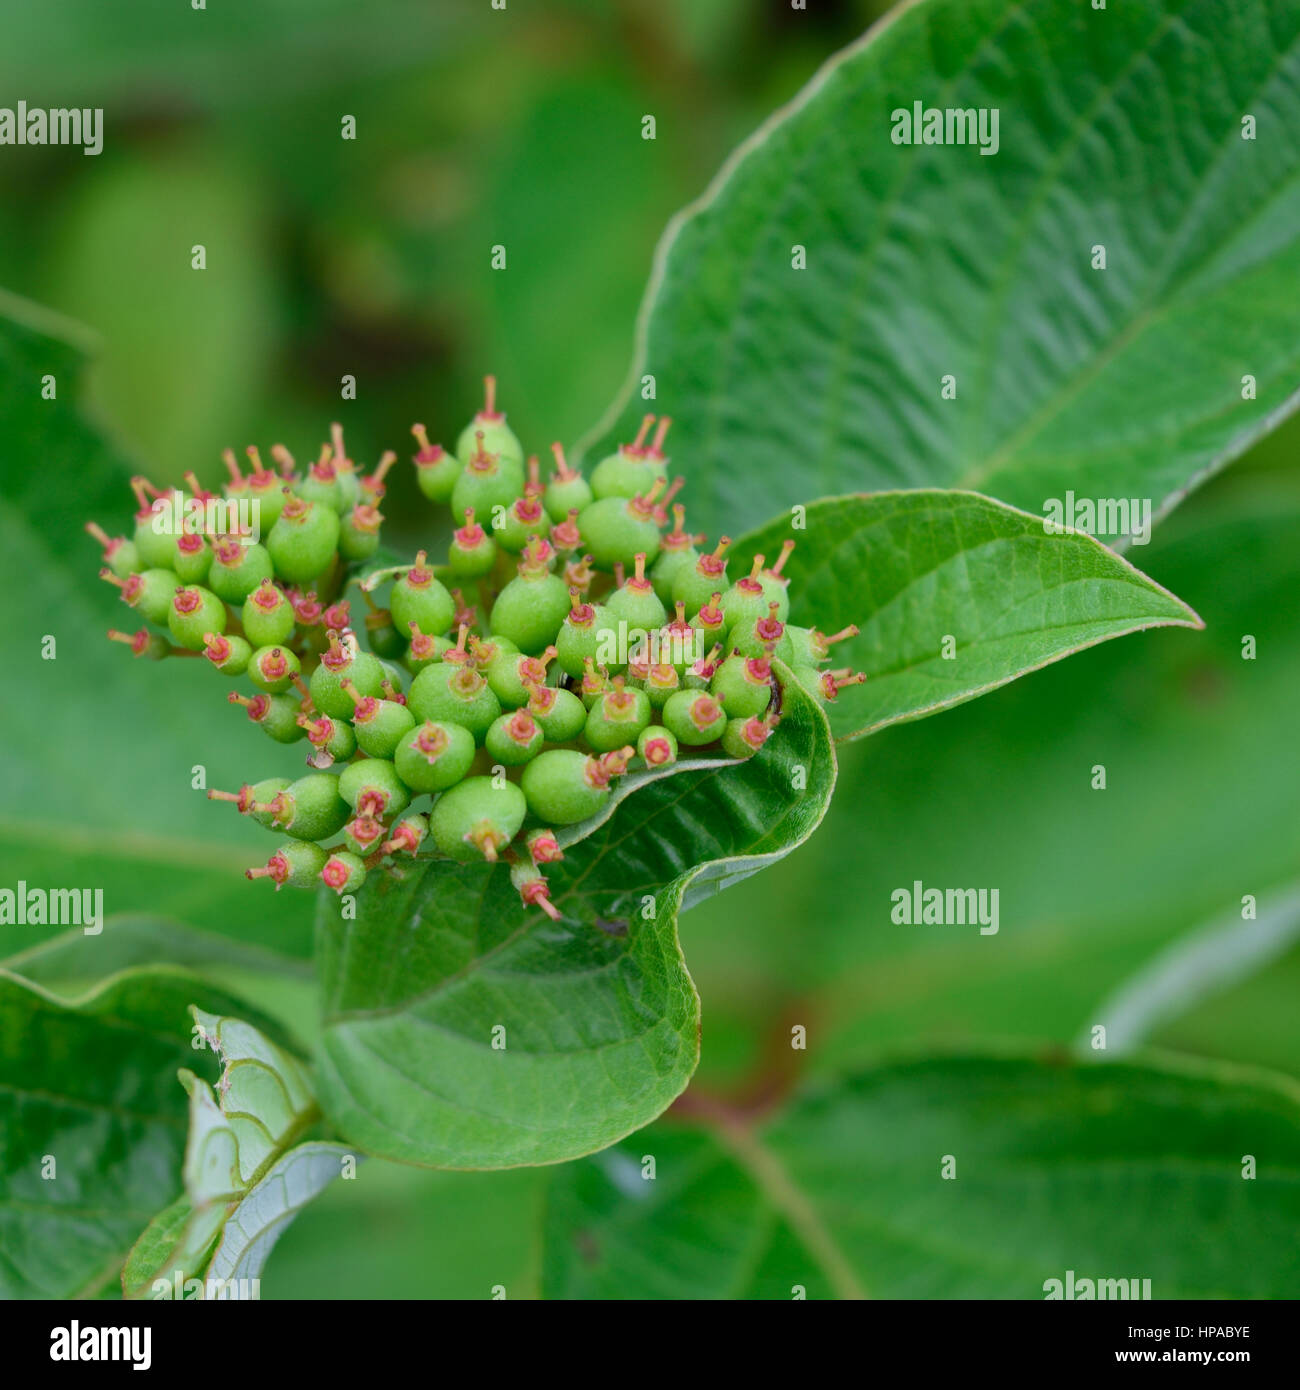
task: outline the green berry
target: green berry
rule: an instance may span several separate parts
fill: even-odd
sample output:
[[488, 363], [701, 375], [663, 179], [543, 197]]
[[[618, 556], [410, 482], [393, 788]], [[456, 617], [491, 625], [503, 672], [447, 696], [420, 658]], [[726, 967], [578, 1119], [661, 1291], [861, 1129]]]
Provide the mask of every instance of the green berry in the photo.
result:
[[657, 460], [648, 457], [644, 440], [655, 417], [647, 414], [643, 419], [637, 437], [632, 443], [621, 445], [598, 463], [592, 473], [591, 484], [592, 493], [596, 499], [617, 498], [629, 499], [644, 494], [652, 486], [658, 473]]
[[759, 555], [754, 558], [752, 573], [740, 579], [723, 593], [719, 604], [730, 632], [736, 634], [747, 633], [759, 619], [768, 617], [769, 603], [764, 586], [759, 577], [765, 558]]
[[213, 559], [213, 552], [203, 535], [186, 532], [174, 538], [170, 566], [182, 582], [188, 584], [203, 584], [207, 582]]
[[345, 560], [354, 562], [364, 560], [373, 555], [379, 546], [382, 515], [373, 505], [359, 504], [341, 516], [338, 546], [339, 553]]
[[492, 525], [494, 539], [500, 548], [510, 554], [519, 554], [534, 537], [545, 538], [550, 530], [550, 522], [538, 495], [526, 493], [523, 497], [518, 498], [507, 508], [498, 507], [494, 511]]
[[707, 651], [716, 643], [724, 643], [729, 629], [726, 616], [719, 603], [721, 597], [720, 592], [714, 591], [692, 620], [690, 626], [698, 633], [703, 651]]
[[643, 689], [652, 708], [657, 710], [662, 708], [672, 694], [682, 687], [683, 678], [674, 665], [660, 662], [650, 666], [644, 681]]
[[273, 854], [265, 866], [246, 870], [246, 877], [252, 880], [263, 877], [270, 878], [277, 891], [287, 884], [292, 886], [309, 887], [314, 884], [325, 865], [328, 857], [325, 850], [316, 844], [305, 840], [291, 840]]
[[499, 716], [488, 729], [484, 742], [488, 754], [498, 763], [508, 766], [522, 765], [537, 755], [543, 745], [544, 735], [541, 726], [526, 709], [518, 709]]
[[828, 659], [833, 645], [860, 635], [860, 629], [852, 623], [833, 635], [827, 636], [818, 630], [786, 624], [785, 633], [791, 644], [791, 655], [786, 660], [791, 667], [804, 666], [815, 667]]
[[518, 575], [503, 588], [492, 609], [490, 623], [493, 633], [508, 637], [523, 653], [536, 654], [548, 647], [555, 639], [570, 607], [568, 587], [560, 577], [550, 572], [545, 557], [545, 543], [533, 538], [518, 566]]
[[343, 829], [345, 846], [348, 851], [364, 860], [377, 851], [386, 838], [386, 832], [382, 822], [371, 816], [358, 815], [346, 824]]
[[331, 837], [340, 831], [349, 818], [348, 805], [340, 794], [340, 778], [333, 773], [313, 772], [298, 779], [274, 796], [270, 802], [257, 806], [257, 810], [270, 812], [272, 824], [285, 830], [296, 839], [318, 841]]
[[406, 706], [393, 700], [361, 696], [349, 680], [343, 687], [355, 700], [352, 724], [357, 743], [362, 752], [372, 758], [391, 758], [403, 737], [414, 727], [415, 719]]
[[588, 715], [587, 709], [579, 697], [567, 689], [532, 684], [526, 708], [539, 725], [546, 741], [550, 743], [564, 743], [576, 738], [584, 729]]
[[572, 750], [557, 749], [544, 751], [525, 766], [520, 783], [529, 810], [548, 825], [566, 825], [581, 822], [596, 814], [609, 799], [611, 778], [625, 771], [635, 749], [630, 746], [600, 758]]
[[551, 446], [556, 462], [556, 470], [544, 490], [543, 503], [548, 514], [555, 523], [563, 523], [571, 512], [582, 512], [595, 498], [591, 487], [579, 471], [570, 468], [565, 459], [562, 447], [558, 442]]
[[556, 661], [565, 674], [575, 679], [582, 677], [587, 659], [596, 660], [601, 655], [602, 633], [613, 635], [615, 630], [608, 611], [601, 605], [594, 605], [584, 601], [577, 587], [570, 587], [569, 594], [571, 607], [555, 638]]
[[272, 573], [272, 559], [266, 547], [236, 539], [227, 539], [217, 543], [208, 576], [208, 585], [223, 601], [240, 606]]
[[756, 717], [736, 718], [729, 720], [722, 736], [722, 749], [729, 757], [741, 759], [753, 756], [763, 745], [771, 731], [771, 726], [765, 720]]
[[589, 658], [584, 664], [584, 673], [581, 680], [579, 691], [580, 697], [587, 709], [591, 708], [595, 703], [610, 687], [609, 670], [603, 665], [598, 669]]
[[371, 758], [358, 760], [348, 764], [339, 777], [339, 792], [343, 800], [360, 815], [367, 815], [384, 820], [405, 811], [410, 802], [410, 792], [399, 776], [392, 761]]
[[688, 614], [694, 617], [705, 604], [710, 603], [714, 592], [725, 592], [727, 586], [725, 553], [730, 544], [730, 538], [723, 536], [713, 552], [700, 555], [694, 565], [682, 568], [675, 577], [673, 587], [673, 601], [683, 603]]
[[487, 679], [491, 688], [504, 708], [517, 708], [527, 703], [533, 686], [554, 683], [558, 674], [557, 668], [551, 665], [557, 655], [554, 647], [548, 647], [540, 656], [527, 656], [515, 651], [503, 651], [487, 665]]
[[119, 579], [105, 568], [100, 570], [100, 576], [117, 587], [123, 600], [146, 619], [160, 626], [167, 627], [173, 597], [179, 585], [179, 580], [173, 570], [153, 568], [130, 574], [125, 580]]
[[252, 656], [252, 648], [246, 640], [236, 635], [228, 636], [209, 632], [204, 635], [205, 648], [204, 655], [224, 675], [240, 675], [246, 671]]
[[229, 802], [235, 805], [241, 814], [249, 816], [262, 826], [270, 829], [272, 822], [272, 812], [264, 808], [281, 792], [286, 790], [291, 784], [289, 778], [275, 777], [262, 780], [255, 784], [244, 784], [238, 793], [231, 793], [213, 789], [208, 791], [208, 799]]
[[646, 554], [642, 552], [634, 557], [635, 571], [606, 601], [607, 613], [617, 622], [622, 622], [631, 630], [639, 629], [648, 633], [661, 627], [667, 620], [668, 614], [645, 573]]
[[[375, 608], [366, 613], [365, 624], [368, 644], [372, 652], [382, 658], [405, 660], [410, 650], [406, 637], [395, 628], [390, 610]], [[418, 627], [411, 630], [418, 633]]]
[[[495, 409], [495, 378], [488, 375], [485, 379], [485, 406], [463, 430], [458, 439], [456, 452], [461, 461], [468, 465], [473, 456], [484, 449], [518, 465], [522, 465], [524, 454], [520, 442], [507, 425], [505, 415]], [[462, 514], [463, 507], [452, 507], [456, 515]]]
[[382, 695], [382, 683], [385, 677], [383, 668], [377, 658], [352, 644], [345, 646], [334, 630], [329, 631], [329, 648], [321, 656], [320, 663], [312, 673], [309, 684], [312, 701], [319, 711], [336, 719], [351, 719], [354, 702], [342, 685], [349, 680], [361, 696], [378, 697]]
[[680, 744], [700, 746], [713, 742], [720, 737], [727, 721], [727, 714], [720, 702], [709, 692], [697, 690], [681, 690], [670, 697], [662, 711], [662, 722], [677, 738]]
[[660, 547], [659, 528], [655, 518], [653, 500], [664, 480], [658, 479], [648, 492], [630, 499], [612, 496], [595, 501], [580, 514], [579, 523], [582, 536], [596, 566], [609, 572], [618, 563], [629, 569], [634, 565], [636, 554], [643, 552], [650, 563], [656, 558]]
[[769, 614], [751, 624], [732, 629], [727, 641], [733, 651], [749, 657], [765, 656], [789, 663], [793, 660], [793, 645], [786, 633], [785, 626], [776, 616], [778, 604], [774, 601], [769, 604]]
[[298, 723], [305, 731], [309, 741], [317, 751], [317, 766], [327, 767], [334, 762], [344, 762], [351, 758], [357, 749], [357, 740], [351, 726], [343, 720], [321, 715], [314, 719], [304, 714], [299, 714]]
[[455, 603], [451, 595], [426, 562], [426, 552], [420, 551], [413, 565], [393, 585], [389, 602], [393, 625], [400, 631], [407, 631], [412, 623], [429, 635], [445, 634], [455, 618]]
[[292, 634], [295, 626], [294, 610], [284, 594], [268, 576], [244, 601], [241, 612], [241, 619], [245, 635], [251, 643], [257, 646], [270, 646], [287, 642]]
[[429, 835], [440, 852], [459, 862], [495, 861], [521, 828], [527, 809], [524, 793], [513, 782], [498, 782], [489, 777], [469, 777], [447, 791], [436, 801], [429, 817]]
[[293, 743], [304, 737], [305, 732], [298, 722], [300, 707], [297, 701], [287, 696], [260, 693], [250, 698], [231, 691], [227, 700], [244, 707], [249, 717], [259, 728], [276, 742]]
[[807, 666], [799, 666], [792, 669], [795, 679], [807, 692], [824, 704], [835, 700], [841, 690], [847, 686], [865, 682], [866, 676], [862, 673], [854, 674], [847, 668], [841, 670], [823, 671]]
[[339, 472], [331, 455], [330, 446], [324, 445], [318, 462], [309, 466], [305, 474], [293, 484], [291, 490], [298, 499], [340, 511], [343, 501], [343, 490], [340, 484]]
[[396, 748], [393, 759], [398, 776], [413, 791], [419, 793], [434, 793], [445, 790], [461, 781], [467, 773], [475, 755], [475, 739], [467, 729], [455, 723], [426, 721], [405, 733]]
[[410, 813], [396, 822], [392, 828], [391, 835], [381, 848], [384, 853], [395, 854], [404, 852], [414, 856], [429, 833], [428, 817], [420, 813]]
[[157, 634], [151, 632], [146, 628], [141, 628], [134, 635], [110, 628], [106, 634], [109, 639], [129, 646], [135, 658], [143, 657], [153, 660], [160, 660], [170, 654], [172, 649], [167, 641]]
[[95, 522], [87, 522], [84, 529], [102, 546], [104, 564], [112, 574], [123, 580], [129, 575], [142, 567], [138, 550], [134, 542], [121, 536], [111, 537]]
[[[157, 498], [153, 503], [145, 506], [143, 493], [136, 489], [143, 507], [136, 515], [133, 539], [139, 563], [146, 568], [170, 567], [174, 554], [174, 539], [171, 529], [171, 496]], [[132, 485], [143, 484], [143, 480], [135, 480]]]
[[417, 719], [458, 724], [468, 730], [480, 743], [501, 711], [501, 703], [486, 679], [470, 664], [437, 663], [422, 670], [415, 678], [408, 696], [408, 707]]
[[769, 660], [764, 656], [754, 658], [741, 655], [732, 655], [726, 659], [718, 669], [710, 685], [710, 692], [723, 706], [731, 719], [756, 717], [764, 713], [770, 701], [772, 692], [772, 674]]
[[279, 518], [290, 497], [284, 478], [272, 470], [265, 468], [256, 447], [250, 445], [246, 452], [255, 469], [246, 480], [249, 500], [257, 505], [260, 524], [263, 535], [271, 528]]
[[320, 872], [319, 879], [338, 894], [355, 892], [361, 887], [367, 877], [367, 871], [363, 862], [358, 856], [347, 850], [339, 850], [330, 855]]
[[290, 583], [301, 584], [311, 581], [324, 573], [335, 559], [340, 533], [339, 515], [331, 506], [290, 497], [267, 536], [266, 545], [276, 573]]
[[636, 747], [637, 755], [651, 768], [668, 766], [676, 762], [678, 753], [678, 740], [672, 732], [663, 726], [652, 724], [643, 729], [637, 738]]
[[651, 702], [644, 691], [626, 687], [622, 677], [615, 677], [612, 689], [599, 698], [589, 711], [584, 733], [587, 741], [597, 752], [609, 752], [635, 741], [642, 730], [650, 723], [652, 711]]
[[205, 648], [205, 636], [210, 633], [219, 635], [224, 633], [228, 619], [225, 606], [214, 593], [198, 585], [178, 587], [174, 592], [167, 616], [167, 623], [174, 642], [188, 650], [201, 651]]
[[275, 646], [261, 648], [254, 652], [248, 664], [248, 674], [251, 681], [260, 689], [272, 694], [280, 694], [288, 690], [300, 672], [300, 663], [295, 653], [286, 647]]
[[454, 532], [448, 556], [448, 567], [452, 575], [460, 579], [474, 579], [484, 577], [491, 573], [496, 561], [497, 549], [496, 543], [474, 519], [474, 508], [469, 508], [464, 512], [465, 524]]
[[479, 447], [464, 459], [465, 467], [456, 481], [451, 498], [451, 509], [454, 516], [461, 516], [470, 508], [480, 515], [491, 516], [495, 507], [508, 508], [523, 491], [525, 479], [521, 455], [516, 457], [487, 449], [480, 440]]
[[673, 604], [673, 587], [678, 573], [692, 568], [700, 557], [695, 547], [695, 537], [684, 529], [684, 507], [679, 504], [673, 507], [674, 529], [662, 536], [660, 553], [651, 571], [650, 577], [656, 593], [666, 607]]

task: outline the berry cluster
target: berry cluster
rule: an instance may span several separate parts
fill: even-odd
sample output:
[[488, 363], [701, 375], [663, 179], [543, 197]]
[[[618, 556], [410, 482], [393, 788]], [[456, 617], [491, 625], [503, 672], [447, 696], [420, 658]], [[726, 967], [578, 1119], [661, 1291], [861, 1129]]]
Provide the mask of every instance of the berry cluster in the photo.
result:
[[[781, 701], [771, 662], [784, 661], [807, 690], [824, 701], [863, 676], [824, 668], [834, 643], [857, 632], [853, 626], [833, 636], [788, 624], [788, 580], [781, 574], [792, 540], [769, 568], [760, 555], [747, 575], [728, 580], [725, 536], [711, 549], [688, 530], [663, 448], [670, 421], [647, 416], [636, 439], [601, 461], [586, 480], [553, 444], [555, 468], [546, 484], [497, 409], [489, 376], [485, 403], [448, 452], [415, 424], [417, 485], [457, 521], [444, 567], [432, 565], [422, 550], [413, 564], [375, 569], [390, 452], [366, 475], [346, 455], [341, 426], [305, 471], [277, 444], [270, 469], [250, 446], [248, 475], [227, 450], [228, 479], [220, 499], [187, 473], [187, 489], [158, 490], [141, 477], [131, 480], [138, 504], [133, 538], [110, 538], [94, 523], [87, 528], [105, 549], [102, 575], [149, 624], [133, 634], [109, 631], [137, 655], [203, 657], [224, 676], [246, 676], [255, 693], [229, 695], [273, 741], [310, 743], [308, 775], [246, 784], [236, 793], [208, 792], [289, 839], [248, 877], [352, 892], [385, 861], [432, 851], [459, 862], [507, 860], [523, 900], [555, 916], [541, 868], [563, 856], [554, 830], [595, 816], [611, 796], [611, 782], [631, 769], [670, 766], [683, 746], [740, 759], [756, 754], [778, 721]], [[365, 651], [353, 631], [347, 590], [355, 584], [367, 606]], [[372, 595], [390, 584], [385, 608]], [[426, 794], [430, 809], [411, 809]]]

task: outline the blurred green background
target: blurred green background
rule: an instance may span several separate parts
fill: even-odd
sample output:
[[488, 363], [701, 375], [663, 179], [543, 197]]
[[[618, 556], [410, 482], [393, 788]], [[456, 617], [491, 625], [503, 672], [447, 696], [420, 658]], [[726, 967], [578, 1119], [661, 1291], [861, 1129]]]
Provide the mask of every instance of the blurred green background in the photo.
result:
[[[103, 105], [105, 152], [94, 160], [64, 149], [7, 150], [0, 164], [0, 284], [89, 326], [101, 340], [90, 386], [95, 410], [157, 481], [193, 468], [213, 479], [222, 447], [277, 441], [309, 454], [341, 418], [358, 461], [408, 447], [410, 421], [449, 438], [476, 406], [482, 373], [495, 371], [511, 422], [533, 450], [583, 434], [613, 399], [629, 364], [634, 320], [657, 238], [670, 214], [699, 194], [729, 151], [885, 5], [821, 0], [798, 12], [784, 0], [514, 0], [500, 13], [483, 0], [267, 0], [244, 8], [64, 0], [59, 5], [0, 5], [0, 88], [35, 105]], [[786, 1082], [792, 1066], [825, 1073], [885, 1051], [1008, 1039], [1069, 1046], [1096, 1017], [1100, 1002], [1164, 947], [1255, 894], [1264, 905], [1299, 877], [1294, 694], [1300, 687], [1300, 492], [1292, 462], [1300, 431], [1289, 426], [1197, 495], [1130, 558], [1205, 616], [1206, 633], [1156, 632], [1105, 645], [960, 709], [846, 749], [835, 810], [807, 848], [683, 919], [683, 947], [705, 1004], [701, 1087], [749, 1097]], [[430, 1173], [370, 1162], [357, 1183], [336, 1183], [288, 1232], [269, 1264], [266, 1297], [323, 1297], [526, 1296], [536, 1288], [546, 1172]], [[1300, 1071], [1300, 952], [1294, 951], [1164, 1027], [1154, 1041], [1170, 1049]], [[225, 849], [113, 884], [117, 910], [158, 911], [263, 941], [265, 904], [249, 902]], [[1000, 934], [891, 925], [889, 892], [914, 880], [1000, 888]], [[426, 508], [401, 468], [384, 504], [393, 543], [413, 545]], [[258, 749], [242, 730], [213, 751], [214, 783], [238, 783]], [[311, 930], [304, 905], [279, 943], [303, 951]], [[75, 486], [76, 458], [51, 458], [49, 484]], [[282, 991], [251, 974], [229, 982], [266, 1002]], [[312, 1028], [307, 984], [289, 1001], [303, 1031]], [[809, 1026], [809, 1052], [788, 1052], [790, 1023]], [[88, 843], [74, 842], [74, 857], [113, 880]], [[1107, 792], [1090, 789], [1093, 764], [1108, 766]], [[206, 246], [207, 272], [190, 271], [192, 244]], [[508, 271], [489, 268], [493, 244], [507, 246]], [[339, 399], [343, 375], [356, 375], [357, 400]], [[1239, 656], [1244, 633], [1259, 641], [1254, 663]], [[357, 140], [340, 139], [342, 116], [356, 117]], [[656, 116], [658, 139], [640, 139], [645, 114]]]

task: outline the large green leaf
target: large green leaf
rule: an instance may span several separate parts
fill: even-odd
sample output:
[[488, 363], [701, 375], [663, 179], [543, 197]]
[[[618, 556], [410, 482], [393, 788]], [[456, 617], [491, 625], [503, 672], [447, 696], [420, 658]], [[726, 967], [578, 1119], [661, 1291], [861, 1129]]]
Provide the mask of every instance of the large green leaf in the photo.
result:
[[[99, 551], [81, 527], [93, 518], [115, 533], [129, 522], [134, 506], [127, 484], [132, 469], [119, 450], [77, 408], [85, 360], [76, 329], [10, 296], [0, 298], [0, 419], [4, 421], [5, 465], [0, 472], [0, 550], [23, 595], [9, 606], [6, 644], [10, 679], [26, 697], [9, 702], [0, 732], [0, 779], [8, 794], [0, 822], [0, 857], [6, 883], [22, 879], [34, 886], [66, 883], [70, 856], [76, 859], [80, 881], [103, 888], [105, 911], [171, 915], [212, 930], [303, 956], [310, 949], [310, 895], [251, 893], [239, 870], [266, 857], [275, 841], [237, 814], [225, 814], [191, 785], [196, 764], [205, 768], [208, 787], [227, 787], [302, 768], [302, 750], [273, 746], [224, 702], [225, 685], [200, 661], [141, 662], [103, 635], [110, 626], [134, 631], [141, 623], [96, 577]], [[44, 942], [50, 928], [6, 928], [6, 953]], [[55, 377], [56, 399], [42, 399], [42, 378]], [[46, 636], [56, 639], [56, 659], [42, 659]], [[58, 470], [75, 459], [76, 485]]]
[[238, 1006], [233, 998], [181, 971], [153, 969], [123, 972], [71, 1004], [0, 970], [0, 1297], [56, 1297], [92, 1292], [110, 1279], [141, 1228], [177, 1188], [186, 1127], [186, 1099], [176, 1079], [178, 1067], [194, 1066], [204, 1053], [193, 1051], [188, 1006], [197, 999], [222, 1010]]
[[[544, 1292], [560, 1298], [752, 1298], [833, 1297], [1042, 1299], [1051, 1279], [1150, 1279], [1152, 1298], [1296, 1297], [1300, 1280], [1289, 1235], [1300, 1218], [1300, 1092], [1293, 1083], [1261, 1073], [1223, 1068], [1187, 1071], [1129, 1064], [1083, 1067], [985, 1055], [890, 1064], [806, 1093], [775, 1119], [757, 1124], [730, 1112], [698, 1115], [689, 1126], [666, 1121], [625, 1144], [558, 1172], [552, 1183], [544, 1260]], [[1257, 1162], [1255, 1177], [1242, 1176], [1246, 1154]], [[643, 1177], [646, 1156], [656, 1160], [653, 1180]]]
[[[704, 197], [669, 225], [643, 306], [636, 361], [623, 397], [596, 433], [603, 445], [629, 434], [646, 405], [674, 416], [676, 450], [694, 478], [692, 517], [708, 530], [756, 525], [778, 508], [849, 488], [968, 487], [1036, 511], [1071, 488], [1081, 497], [1150, 499], [1158, 515], [1296, 406], [1300, 361], [1293, 288], [1300, 270], [1300, 8], [1288, 0], [1225, 7], [1219, 0], [1127, 0], [1103, 10], [1072, 0], [924, 0], [902, 6], [860, 41], [833, 58], [795, 100], [738, 149]], [[914, 107], [999, 110], [999, 150], [986, 158], [970, 144], [895, 145], [893, 112]], [[656, 378], [655, 402], [642, 400], [642, 375]], [[792, 269], [793, 247], [806, 248], [807, 269]], [[1256, 379], [1255, 399], [1243, 400], [1243, 375]], [[956, 398], [941, 397], [943, 377], [955, 377]], [[1257, 121], [1256, 139], [1243, 139], [1244, 117]], [[1092, 269], [1096, 246], [1105, 247], [1106, 269]]]
[[1186, 605], [1096, 540], [1083, 533], [1047, 534], [1041, 519], [973, 494], [939, 489], [828, 498], [806, 507], [798, 531], [780, 519], [739, 542], [734, 572], [746, 572], [751, 557], [762, 552], [771, 561], [787, 538], [797, 543], [784, 568], [798, 597], [798, 618], [831, 634], [855, 622], [861, 634], [833, 648], [834, 665], [852, 665], [868, 674], [867, 683], [846, 688], [827, 711], [837, 737], [854, 737], [950, 708], [1079, 650], [1127, 633], [1155, 626], [1200, 626], [1200, 620]]
[[835, 754], [821, 709], [796, 686], [785, 688], [782, 720], [763, 751], [748, 762], [688, 772], [643, 786], [548, 873], [560, 923], [521, 906], [505, 867], [461, 867], [440, 861], [364, 887], [354, 921], [342, 918], [338, 900], [322, 897], [318, 947], [324, 994], [324, 1038], [319, 1061], [319, 1092], [326, 1115], [346, 1139], [373, 1153], [432, 1166], [489, 1168], [560, 1161], [603, 1147], [655, 1118], [683, 1088], [698, 1062], [700, 1004], [677, 943], [677, 915], [686, 906], [760, 869], [807, 839], [825, 813], [835, 776]]

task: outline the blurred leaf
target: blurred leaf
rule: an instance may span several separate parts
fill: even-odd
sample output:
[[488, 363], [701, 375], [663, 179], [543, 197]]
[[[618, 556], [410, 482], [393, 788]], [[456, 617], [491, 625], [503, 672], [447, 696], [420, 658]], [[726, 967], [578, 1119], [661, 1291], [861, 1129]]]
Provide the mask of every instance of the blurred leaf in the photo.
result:
[[[1044, 1298], [1048, 1279], [1150, 1279], [1152, 1298], [1295, 1297], [1300, 1281], [1288, 1242], [1277, 1238], [1300, 1218], [1300, 1192], [1292, 1178], [1300, 1156], [1300, 1091], [1282, 1078], [1235, 1069], [1183, 1070], [1125, 1064], [1077, 1068], [1002, 1057], [964, 1057], [893, 1063], [802, 1095], [778, 1118], [755, 1126], [734, 1115], [703, 1113], [690, 1129], [665, 1121], [628, 1143], [558, 1171], [549, 1196], [543, 1286], [547, 1297], [586, 1299], [792, 1298], [801, 1286], [809, 1298]], [[1242, 1154], [1257, 1156], [1258, 1176], [1242, 1178]], [[643, 1179], [644, 1155], [655, 1159], [654, 1181]]]
[[[674, 220], [662, 240], [643, 310], [636, 361], [623, 396], [594, 433], [604, 444], [633, 435], [643, 373], [656, 378], [655, 408], [676, 418], [675, 442], [697, 481], [693, 519], [706, 529], [752, 525], [785, 506], [850, 486], [869, 490], [934, 485], [974, 489], [1037, 512], [1049, 497], [1151, 498], [1159, 514], [1295, 407], [1300, 357], [1291, 289], [1300, 271], [1300, 95], [1289, 73], [1300, 43], [1300, 10], [1287, 2], [1226, 9], [1215, 0], [1136, 0], [1103, 13], [1063, 0], [925, 0], [906, 6], [829, 62], [805, 89], [736, 152], [703, 198]], [[989, 158], [968, 144], [895, 145], [892, 112], [921, 106], [999, 111], [1000, 149]], [[1243, 115], [1258, 119], [1257, 139], [1243, 139]], [[941, 399], [941, 379], [956, 377], [956, 399]], [[1092, 270], [1093, 246], [1106, 248], [1106, 270]], [[1257, 398], [1242, 400], [1244, 374], [1256, 378]], [[806, 247], [807, 269], [792, 270], [793, 248]]]
[[[208, 787], [231, 786], [303, 767], [301, 750], [272, 745], [225, 703], [223, 683], [199, 661], [141, 662], [103, 636], [109, 626], [134, 630], [140, 622], [96, 576], [98, 549], [81, 527], [95, 518], [112, 534], [130, 527], [134, 506], [126, 481], [133, 471], [119, 450], [77, 408], [84, 363], [76, 329], [20, 300], [0, 297], [0, 416], [5, 422], [6, 466], [0, 473], [0, 547], [29, 600], [11, 604], [9, 615], [10, 678], [26, 697], [10, 703], [0, 736], [0, 771], [9, 809], [0, 819], [0, 859], [7, 882], [67, 886], [70, 877], [103, 889], [105, 911], [181, 916], [195, 925], [301, 956], [310, 952], [311, 895], [254, 895], [239, 870], [266, 857], [275, 842], [245, 817], [224, 814], [191, 785], [196, 765], [205, 769]], [[49, 938], [49, 927], [6, 928], [6, 954]], [[42, 377], [55, 377], [57, 399], [42, 400]], [[46, 637], [57, 640], [56, 660], [41, 658]]]
[[[782, 519], [741, 540], [732, 573], [746, 573], [753, 555], [765, 553], [770, 563], [786, 539], [798, 542], [783, 569], [799, 597], [797, 615], [802, 622], [832, 634], [855, 622], [862, 634], [833, 648], [833, 665], [863, 670], [869, 681], [846, 688], [826, 710], [837, 737], [856, 737], [947, 709], [1099, 642], [1155, 626], [1200, 626], [1198, 617], [1186, 605], [1091, 537], [1080, 533], [1046, 534], [1042, 520], [975, 494], [935, 490], [827, 498], [809, 505], [798, 532]], [[955, 642], [955, 656], [944, 650], [949, 640]]]
[[176, 1080], [177, 1068], [195, 1065], [187, 1006], [197, 999], [219, 1010], [238, 1006], [232, 997], [180, 971], [147, 968], [117, 975], [76, 1001], [67, 1002], [0, 970], [0, 1293], [5, 1298], [87, 1295], [111, 1278], [141, 1227], [176, 1188], [185, 1138], [185, 1097]]
[[553, 1162], [601, 1148], [651, 1120], [682, 1090], [698, 1062], [699, 1002], [677, 943], [677, 916], [682, 907], [755, 872], [803, 842], [821, 821], [834, 783], [836, 761], [825, 721], [813, 700], [790, 686], [781, 722], [760, 755], [748, 762], [652, 782], [623, 803], [548, 874], [559, 923], [521, 904], [505, 866], [457, 866], [444, 861], [365, 885], [354, 921], [341, 920], [337, 902], [322, 896], [318, 950], [324, 994], [325, 1031], [318, 1069], [322, 1106], [339, 1133], [371, 1153], [426, 1165], [485, 1168]]

